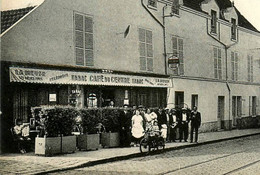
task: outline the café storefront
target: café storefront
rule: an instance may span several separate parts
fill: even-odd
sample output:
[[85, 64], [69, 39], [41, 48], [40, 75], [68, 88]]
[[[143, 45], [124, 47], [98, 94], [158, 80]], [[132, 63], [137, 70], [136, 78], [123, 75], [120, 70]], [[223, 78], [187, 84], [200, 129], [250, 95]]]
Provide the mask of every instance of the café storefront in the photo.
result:
[[171, 85], [170, 79], [166, 78], [145, 76], [127, 75], [111, 73], [103, 73], [79, 71], [71, 71], [50, 69], [15, 67], [9, 67], [10, 84], [14, 87], [13, 98], [13, 118], [20, 118], [27, 122], [30, 117], [30, 111], [31, 107], [43, 105], [71, 105], [79, 108], [88, 107], [104, 107], [109, 106], [120, 107], [126, 104], [131, 107], [141, 105], [148, 107], [165, 107], [167, 99], [167, 90]]

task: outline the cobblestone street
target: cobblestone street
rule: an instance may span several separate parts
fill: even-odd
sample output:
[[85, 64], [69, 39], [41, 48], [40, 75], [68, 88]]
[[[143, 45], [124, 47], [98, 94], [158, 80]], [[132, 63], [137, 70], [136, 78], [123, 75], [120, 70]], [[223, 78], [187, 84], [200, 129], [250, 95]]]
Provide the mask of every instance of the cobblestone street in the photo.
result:
[[100, 175], [107, 174], [174, 174], [217, 174], [215, 175], [224, 174], [248, 174], [252, 175], [260, 173], [260, 135], [217, 143], [179, 150], [166, 152], [165, 153], [122, 161], [111, 163], [103, 164], [95, 166], [77, 169], [75, 170], [63, 172], [59, 172], [59, 174], [96, 174]]

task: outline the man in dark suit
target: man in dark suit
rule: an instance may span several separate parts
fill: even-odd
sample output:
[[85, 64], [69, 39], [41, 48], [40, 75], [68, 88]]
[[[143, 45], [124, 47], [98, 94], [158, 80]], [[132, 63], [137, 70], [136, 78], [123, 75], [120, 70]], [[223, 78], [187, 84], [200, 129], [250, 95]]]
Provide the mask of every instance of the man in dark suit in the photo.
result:
[[179, 127], [180, 139], [179, 137], [180, 142], [181, 142], [183, 138], [185, 142], [187, 142], [188, 136], [189, 125], [190, 117], [188, 110], [186, 108], [182, 108], [179, 118], [178, 124], [179, 122]]
[[201, 116], [200, 112], [197, 111], [197, 107], [195, 106], [194, 105], [193, 111], [191, 113], [191, 126], [190, 141], [192, 144], [193, 140], [193, 133], [195, 129], [195, 141], [197, 144], [198, 138], [198, 130], [201, 124]]
[[120, 127], [120, 146], [123, 147], [129, 147], [131, 142], [131, 128], [130, 130], [131, 125], [131, 121], [132, 115], [128, 110], [128, 105], [124, 105], [124, 110], [120, 113], [119, 117]]
[[160, 131], [161, 129], [163, 124], [167, 125], [167, 118], [166, 114], [163, 110], [162, 108], [159, 108], [157, 115], [157, 118]]

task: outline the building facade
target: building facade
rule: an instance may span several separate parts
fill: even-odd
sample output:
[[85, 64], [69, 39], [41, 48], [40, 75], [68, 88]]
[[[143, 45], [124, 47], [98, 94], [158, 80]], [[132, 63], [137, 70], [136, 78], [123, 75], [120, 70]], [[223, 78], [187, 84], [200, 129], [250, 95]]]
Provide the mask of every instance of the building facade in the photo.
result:
[[[41, 5], [26, 10], [20, 19], [2, 31], [1, 38], [1, 76], [3, 87], [1, 91], [3, 131], [7, 131], [11, 126], [16, 118], [22, 118], [25, 122], [29, 121], [31, 107], [43, 105], [72, 105], [78, 107], [100, 107], [112, 105], [121, 106], [126, 103], [131, 106], [143, 105], [147, 107], [166, 107], [187, 106], [191, 108], [196, 105], [202, 114], [202, 131], [225, 129], [236, 125], [236, 118], [244, 116], [259, 114], [260, 78], [260, 64], [259, 60], [260, 34], [239, 12], [229, 0], [222, 1], [218, 0], [173, 0], [116, 0], [112, 1], [102, 0], [97, 1], [89, 0], [45, 0]], [[1, 13], [6, 15], [6, 19], [18, 11]], [[168, 64], [171, 59], [178, 60], [179, 64]]]

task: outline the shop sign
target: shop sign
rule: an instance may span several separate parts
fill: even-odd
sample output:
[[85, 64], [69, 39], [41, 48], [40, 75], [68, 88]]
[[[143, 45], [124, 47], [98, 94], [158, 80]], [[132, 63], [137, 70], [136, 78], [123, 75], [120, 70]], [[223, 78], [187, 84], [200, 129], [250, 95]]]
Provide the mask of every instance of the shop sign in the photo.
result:
[[10, 67], [10, 82], [36, 83], [53, 84], [65, 84], [88, 85], [97, 85], [120, 86], [126, 86], [149, 87], [170, 87], [171, 85], [170, 79], [165, 78], [147, 77], [136, 76], [126, 75], [106, 74], [102, 73], [78, 72], [69, 71], [51, 70], [27, 68]]

